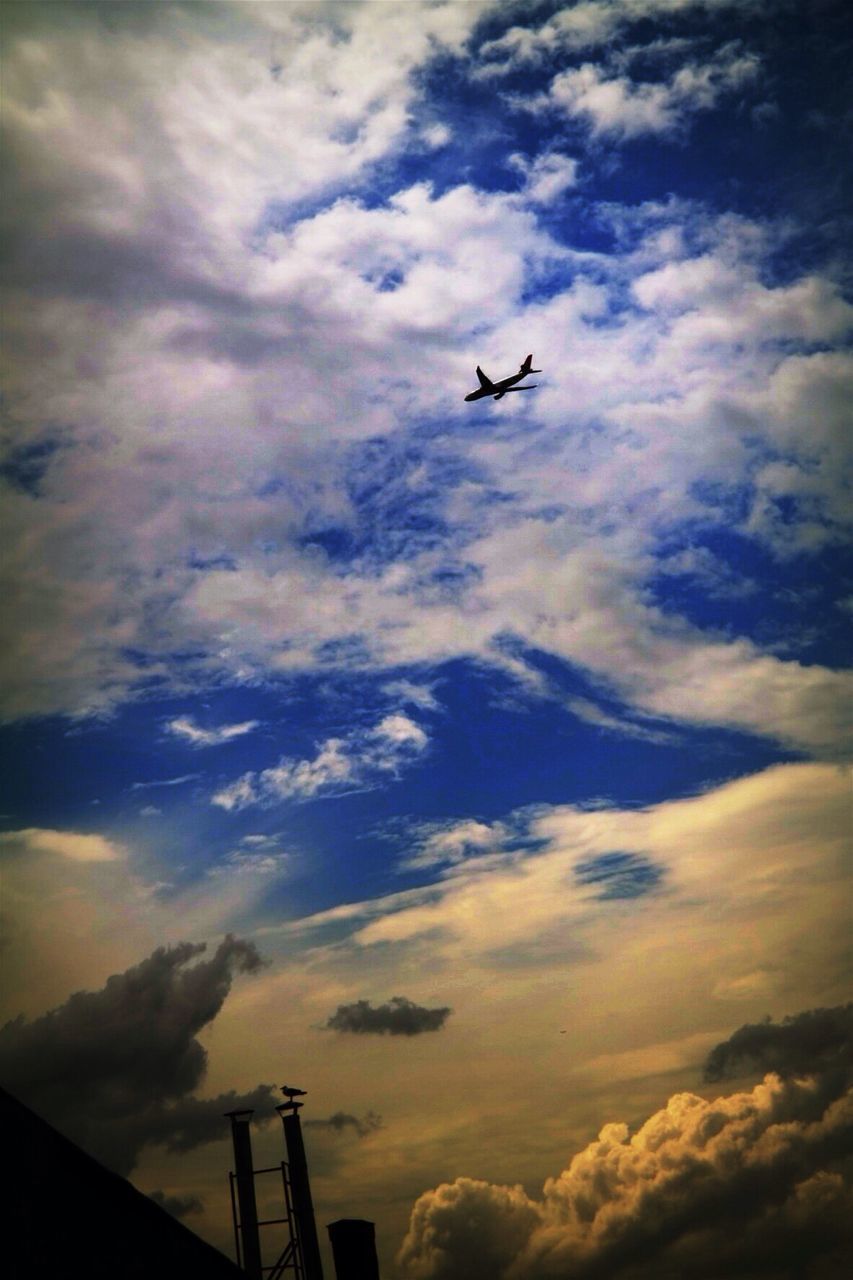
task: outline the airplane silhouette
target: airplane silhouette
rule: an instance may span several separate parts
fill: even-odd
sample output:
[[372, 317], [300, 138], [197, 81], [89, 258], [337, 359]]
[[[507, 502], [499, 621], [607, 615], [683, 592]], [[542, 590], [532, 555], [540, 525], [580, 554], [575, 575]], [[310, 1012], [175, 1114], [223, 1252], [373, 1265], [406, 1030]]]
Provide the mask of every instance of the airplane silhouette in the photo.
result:
[[532, 369], [532, 354], [529, 354], [521, 366], [518, 374], [493, 382], [484, 373], [478, 365], [476, 371], [480, 384], [479, 389], [465, 396], [465, 401], [474, 401], [490, 395], [496, 400], [500, 400], [507, 392], [533, 389], [539, 384], [531, 384], [524, 386], [514, 386], [529, 374], [542, 371], [538, 369]]

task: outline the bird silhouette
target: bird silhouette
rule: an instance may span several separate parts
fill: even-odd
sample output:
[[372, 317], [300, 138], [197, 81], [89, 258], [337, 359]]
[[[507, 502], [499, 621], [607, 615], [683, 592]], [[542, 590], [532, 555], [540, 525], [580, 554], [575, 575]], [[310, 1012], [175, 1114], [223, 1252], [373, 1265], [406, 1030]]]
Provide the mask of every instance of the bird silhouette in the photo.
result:
[[280, 1091], [290, 1099], [301, 1096], [305, 1096], [307, 1091], [289, 1086], [282, 1086]]

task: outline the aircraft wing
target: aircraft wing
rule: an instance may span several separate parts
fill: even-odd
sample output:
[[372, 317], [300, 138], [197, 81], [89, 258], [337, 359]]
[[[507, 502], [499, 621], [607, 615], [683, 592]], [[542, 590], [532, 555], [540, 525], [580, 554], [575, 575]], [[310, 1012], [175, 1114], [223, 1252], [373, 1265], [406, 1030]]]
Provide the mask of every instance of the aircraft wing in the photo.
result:
[[485, 375], [481, 368], [477, 365], [476, 372], [481, 388], [490, 388], [494, 385], [487, 375]]

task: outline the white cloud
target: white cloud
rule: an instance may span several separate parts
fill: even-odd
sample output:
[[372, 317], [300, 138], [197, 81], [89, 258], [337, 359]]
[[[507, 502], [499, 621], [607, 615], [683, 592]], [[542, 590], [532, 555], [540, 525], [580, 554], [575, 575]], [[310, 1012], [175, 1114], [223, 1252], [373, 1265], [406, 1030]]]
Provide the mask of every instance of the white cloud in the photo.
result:
[[452, 132], [449, 127], [443, 124], [434, 124], [423, 128], [421, 136], [425, 144], [432, 149], [439, 149], [447, 144], [452, 139]]
[[0, 833], [0, 844], [8, 849], [27, 852], [52, 854], [74, 862], [90, 863], [113, 862], [123, 858], [123, 850], [120, 846], [98, 834], [90, 834], [38, 828], [27, 828]]
[[563, 700], [566, 709], [583, 721], [600, 729], [617, 733], [622, 736], [635, 738], [651, 742], [662, 743], [672, 741], [672, 735], [663, 730], [651, 728], [605, 712], [601, 707], [589, 699], [580, 697], [571, 697]]
[[241, 837], [240, 844], [253, 849], [274, 849], [278, 847], [279, 836], [275, 835], [256, 833], [250, 833]]
[[252, 732], [260, 722], [253, 720], [227, 725], [223, 725], [213, 729], [205, 729], [196, 725], [191, 717], [178, 717], [168, 722], [166, 728], [175, 735], [186, 739], [195, 747], [215, 746]]
[[[271, 842], [260, 846], [241, 847], [232, 851], [223, 860], [210, 870], [209, 874], [212, 879], [227, 878], [232, 885], [236, 876], [252, 882], [268, 878], [280, 879], [289, 869], [292, 859], [290, 854]], [[245, 841], [240, 843], [245, 846]]]
[[685, 576], [699, 583], [710, 599], [732, 599], [753, 595], [759, 590], [759, 584], [755, 580], [735, 573], [733, 569], [706, 547], [700, 546], [688, 546], [661, 559], [657, 570], [664, 576]]
[[[8, 53], [7, 128], [30, 154], [28, 185], [12, 194], [27, 201], [46, 223], [49, 208], [60, 202], [81, 228], [125, 240], [132, 235], [151, 248], [147, 232], [164, 216], [157, 234], [171, 233], [173, 249], [183, 248], [188, 273], [199, 272], [212, 286], [217, 271], [228, 267], [228, 237], [249, 232], [269, 201], [301, 199], [350, 180], [401, 141], [416, 92], [410, 76], [436, 49], [459, 50], [485, 5], [477, 0], [463, 6], [415, 2], [392, 14], [383, 6], [220, 4], [215, 14], [160, 9], [142, 40], [132, 21], [114, 23], [106, 39], [90, 14], [52, 28], [36, 23], [33, 32], [13, 32]], [[111, 114], [102, 112], [103, 96], [120, 85]], [[276, 44], [279, 75], [269, 74], [270, 39]], [[68, 158], [60, 172], [51, 163], [57, 149]]]
[[383, 684], [382, 691], [386, 696], [404, 704], [409, 704], [426, 711], [435, 711], [440, 710], [440, 704], [436, 698], [431, 685], [418, 683], [408, 680], [394, 680]]
[[[847, 679], [820, 667], [784, 662], [745, 637], [730, 642], [653, 607], [648, 593], [662, 539], [690, 523], [731, 522], [726, 496], [746, 491], [751, 509], [735, 526], [776, 553], [821, 546], [843, 530], [847, 358], [840, 349], [851, 312], [830, 276], [814, 272], [777, 286], [769, 270], [779, 235], [765, 225], [680, 203], [602, 210], [616, 236], [612, 252], [574, 251], [548, 237], [536, 214], [574, 172], [572, 158], [550, 151], [528, 163], [526, 190], [508, 196], [462, 184], [438, 194], [418, 183], [372, 207], [351, 193], [354, 177], [418, 123], [411, 75], [434, 45], [460, 49], [479, 11], [478, 5], [405, 6], [388, 53], [392, 6], [368, 5], [332, 9], [225, 5], [217, 22], [165, 9], [142, 40], [127, 28], [102, 38], [83, 16], [37, 32], [7, 53], [9, 127], [26, 162], [10, 203], [30, 239], [12, 277], [35, 287], [35, 305], [14, 307], [10, 404], [39, 444], [49, 423], [64, 424], [36, 493], [5, 489], [4, 571], [10, 576], [3, 682], [6, 715], [103, 712], [142, 687], [185, 691], [219, 678], [249, 679], [316, 669], [436, 664], [462, 656], [514, 671], [533, 691], [538, 677], [500, 641], [509, 634], [582, 667], [646, 714], [747, 728], [816, 752], [836, 751]], [[396, 545], [387, 528], [355, 559], [329, 557], [304, 535], [332, 525], [362, 536], [375, 527], [353, 496], [361, 442], [383, 437], [392, 449], [424, 415], [442, 426], [412, 467], [381, 481], [395, 497], [398, 483], [443, 531], [441, 543]], [[474, 364], [511, 369], [529, 348], [546, 367], [539, 390], [509, 417], [498, 404], [472, 414], [462, 400]], [[662, 81], [662, 119], [707, 103], [751, 73], [733, 46]], [[692, 11], [675, 5], [576, 6], [555, 17], [576, 40], [645, 12]], [[282, 786], [308, 787], [350, 767], [348, 741]], [[224, 789], [235, 805], [252, 802], [260, 774]], [[280, 44], [281, 75], [268, 75], [270, 32]], [[589, 91], [623, 82], [596, 66]], [[629, 129], [629, 102], [619, 98], [612, 120]], [[214, 733], [183, 716], [184, 738]], [[288, 129], [298, 96], [306, 130]], [[328, 204], [335, 174], [350, 193]], [[318, 200], [296, 219], [290, 198]], [[550, 286], [539, 301], [530, 280]], [[789, 498], [796, 518], [778, 517]]]
[[546, 102], [572, 116], [584, 117], [590, 124], [594, 133], [609, 134], [629, 138], [648, 133], [664, 133], [672, 131], [677, 122], [677, 101], [670, 86], [654, 83], [636, 84], [626, 77], [605, 77], [597, 66], [588, 63], [578, 68], [564, 72], [554, 78]]
[[138, 781], [131, 784], [131, 790], [139, 790], [160, 787], [169, 787], [182, 785], [188, 782], [198, 779], [201, 775], [197, 773], [182, 775], [168, 779], [148, 781]]
[[407, 868], [449, 866], [460, 863], [472, 854], [481, 855], [487, 851], [501, 851], [509, 834], [508, 829], [501, 823], [488, 824], [474, 819], [467, 819], [462, 821], [445, 824], [434, 830], [424, 838], [417, 852], [409, 857], [404, 864]]
[[370, 729], [357, 729], [343, 737], [328, 739], [320, 745], [317, 755], [310, 760], [281, 759], [278, 764], [258, 772], [250, 772], [213, 795], [212, 803], [229, 811], [255, 804], [271, 805], [289, 799], [306, 799], [357, 788], [375, 786], [389, 775], [396, 776], [400, 769], [413, 763], [427, 749], [428, 739], [423, 729], [403, 713], [391, 713]]
[[765, 0], [581, 0], [559, 10], [541, 26], [514, 26], [499, 37], [482, 45], [478, 51], [480, 61], [473, 74], [478, 78], [493, 78], [537, 65], [551, 57], [591, 50], [615, 42], [633, 24], [656, 18], [694, 17], [698, 11], [724, 11], [732, 8], [761, 10]]
[[577, 183], [578, 160], [572, 157], [558, 152], [547, 152], [538, 156], [531, 162], [520, 153], [512, 155], [509, 162], [524, 176], [525, 181], [524, 194], [536, 204], [548, 205]]
[[[653, 934], [657, 939], [657, 961], [646, 960], [642, 1000], [655, 998], [655, 966], [661, 962], [660, 980], [670, 964], [683, 967], [679, 981], [691, 982], [692, 959], [681, 954], [682, 939], [689, 934], [696, 964], [706, 965], [702, 989], [715, 986], [718, 1000], [726, 982], [738, 983], [772, 961], [776, 985], [788, 983], [803, 960], [775, 954], [774, 930], [782, 916], [799, 937], [810, 936], [845, 875], [838, 861], [846, 836], [849, 771], [826, 765], [788, 765], [730, 783], [699, 796], [638, 810], [587, 810], [567, 805], [535, 811], [526, 826], [526, 840], [497, 862], [489, 855], [502, 845], [502, 824], [458, 823], [427, 846], [427, 852], [461, 863], [451, 877], [411, 898], [402, 897], [382, 913], [381, 901], [364, 904], [364, 923], [359, 926], [357, 904], [345, 909], [358, 947], [428, 938], [432, 953], [451, 963], [487, 963], [491, 953], [508, 949], [519, 953], [556, 930], [580, 941], [595, 936], [605, 952], [616, 947], [628, 969]], [[601, 885], [587, 878], [576, 879], [574, 868], [616, 850], [632, 851], [658, 870], [659, 879], [644, 886], [656, 894], [630, 907], [630, 919], [600, 899]], [[748, 916], [753, 920], [753, 946], [747, 943], [736, 924]], [[832, 953], [832, 939], [829, 935], [818, 944], [824, 956]]]
[[254, 785], [254, 777], [253, 773], [247, 773], [235, 781], [229, 784], [213, 795], [212, 803], [229, 811], [242, 808], [258, 802], [259, 797]]
[[638, 82], [627, 75], [610, 75], [596, 64], [590, 63], [561, 72], [552, 80], [547, 96], [530, 101], [529, 108], [536, 110], [551, 108], [586, 121], [594, 134], [629, 140], [646, 134], [669, 135], [681, 127], [694, 112], [712, 109], [724, 95], [741, 91], [757, 78], [759, 70], [758, 59], [732, 44], [719, 50], [712, 60], [704, 64], [688, 64], [674, 73], [668, 81]]

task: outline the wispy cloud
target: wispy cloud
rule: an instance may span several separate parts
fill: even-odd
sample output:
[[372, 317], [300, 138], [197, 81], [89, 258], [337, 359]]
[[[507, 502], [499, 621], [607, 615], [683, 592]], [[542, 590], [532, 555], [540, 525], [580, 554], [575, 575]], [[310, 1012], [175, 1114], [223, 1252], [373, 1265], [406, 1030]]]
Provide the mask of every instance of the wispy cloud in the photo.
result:
[[303, 1127], [329, 1130], [338, 1134], [351, 1131], [359, 1138], [363, 1138], [375, 1133], [383, 1127], [382, 1117], [370, 1110], [363, 1118], [343, 1111], [338, 1111], [326, 1118], [308, 1118], [303, 1121]]
[[146, 781], [138, 781], [131, 784], [131, 790], [141, 790], [162, 787], [168, 787], [179, 786], [189, 782], [194, 781], [202, 776], [198, 773], [193, 773], [173, 777], [175, 778]]
[[[715, 956], [714, 973], [717, 984], [738, 980], [744, 973], [734, 933], [728, 934], [720, 923], [751, 911], [758, 930], [795, 894], [811, 854], [806, 844], [793, 844], [784, 834], [790, 821], [808, 805], [815, 831], [820, 830], [822, 873], [815, 872], [814, 892], [801, 902], [801, 922], [822, 910], [827, 883], [840, 883], [834, 853], [845, 822], [847, 772], [823, 765], [780, 766], [693, 797], [640, 810], [612, 808], [591, 811], [575, 806], [542, 807], [529, 815], [524, 837], [512, 855], [495, 861], [490, 854], [491, 841], [477, 823], [468, 828], [480, 844], [455, 865], [453, 875], [422, 889], [389, 896], [384, 912], [381, 900], [350, 904], [300, 922], [300, 929], [340, 923], [360, 948], [392, 943], [429, 947], [431, 955], [449, 964], [484, 962], [497, 953], [520, 957], [541, 938], [573, 936], [577, 941], [601, 935], [607, 913], [611, 913], [607, 944], [615, 947], [626, 909], [637, 917], [625, 940], [629, 948], [640, 945], [646, 926], [653, 935], [690, 915], [692, 939], [704, 938]], [[461, 851], [451, 827], [449, 857], [458, 858]], [[770, 929], [766, 959], [777, 965]], [[699, 904], [709, 900], [716, 904], [711, 918]], [[785, 861], [774, 861], [783, 844], [788, 850]], [[790, 981], [778, 969], [772, 983]], [[466, 824], [459, 823], [455, 833], [462, 841]], [[752, 868], [747, 876], [736, 872], [741, 865]]]
[[178, 717], [167, 722], [166, 728], [175, 735], [188, 741], [195, 747], [206, 747], [219, 745], [252, 732], [260, 722], [256, 720], [251, 720], [233, 724], [223, 725], [210, 729], [203, 728], [196, 725], [191, 717]]
[[384, 683], [381, 690], [385, 695], [399, 704], [414, 706], [423, 711], [435, 711], [440, 710], [440, 704], [433, 691], [433, 684], [419, 683], [409, 680], [400, 679]]
[[417, 851], [406, 858], [403, 865], [409, 869], [456, 865], [472, 855], [480, 855], [492, 851], [500, 851], [511, 836], [511, 829], [501, 822], [489, 824], [473, 819], [467, 819], [462, 821], [452, 821], [434, 826], [423, 834]]
[[403, 713], [391, 713], [369, 729], [358, 729], [342, 737], [329, 738], [321, 744], [315, 757], [309, 760], [297, 760], [285, 757], [274, 766], [259, 772], [249, 772], [213, 795], [212, 803], [230, 811], [256, 804], [270, 805], [290, 799], [304, 800], [360, 788], [377, 786], [398, 774], [401, 769], [414, 763], [426, 750], [429, 741], [424, 730]]
[[598, 50], [608, 52], [626, 38], [630, 28], [656, 18], [664, 18], [675, 24], [680, 17], [688, 21], [699, 11], [710, 12], [750, 7], [760, 11], [764, 0], [584, 0], [559, 10], [541, 25], [512, 26], [500, 36], [483, 44], [478, 51], [478, 60], [473, 73], [476, 78], [492, 79], [547, 63], [551, 58]]

